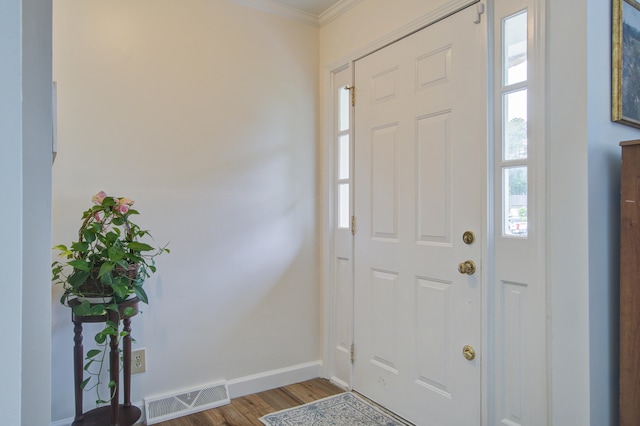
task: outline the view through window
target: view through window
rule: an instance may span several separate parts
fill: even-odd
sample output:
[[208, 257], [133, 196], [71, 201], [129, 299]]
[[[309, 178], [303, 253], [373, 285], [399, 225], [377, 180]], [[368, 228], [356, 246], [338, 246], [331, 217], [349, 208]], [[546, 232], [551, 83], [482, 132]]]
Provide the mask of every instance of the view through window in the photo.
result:
[[527, 96], [528, 92], [527, 81], [527, 10], [503, 19], [502, 32], [502, 69], [501, 100], [502, 109], [501, 134], [502, 150], [501, 163], [502, 175], [503, 235], [511, 236], [524, 237], [528, 236], [528, 163]]

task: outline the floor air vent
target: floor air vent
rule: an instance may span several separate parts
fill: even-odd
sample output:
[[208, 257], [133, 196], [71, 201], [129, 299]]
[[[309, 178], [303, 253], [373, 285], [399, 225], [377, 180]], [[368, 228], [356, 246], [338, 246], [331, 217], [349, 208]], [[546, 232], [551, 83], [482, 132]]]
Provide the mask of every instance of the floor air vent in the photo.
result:
[[230, 401], [226, 383], [217, 383], [201, 388], [183, 392], [176, 394], [150, 398], [144, 400], [147, 426], [163, 421], [179, 417], [228, 404]]

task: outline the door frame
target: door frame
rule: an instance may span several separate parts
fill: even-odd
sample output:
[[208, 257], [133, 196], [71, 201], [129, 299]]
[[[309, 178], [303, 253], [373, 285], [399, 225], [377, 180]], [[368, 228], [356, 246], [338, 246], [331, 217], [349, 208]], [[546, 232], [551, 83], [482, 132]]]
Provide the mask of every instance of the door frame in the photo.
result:
[[[324, 118], [321, 129], [322, 153], [321, 181], [322, 201], [322, 239], [323, 331], [323, 376], [348, 389], [353, 385], [352, 374], [346, 381], [334, 380], [333, 333], [335, 311], [332, 303], [335, 287], [333, 222], [335, 182], [333, 173], [334, 167], [334, 76], [336, 72], [349, 70], [353, 86], [354, 61], [413, 33], [466, 7], [479, 3], [485, 4], [486, 11], [482, 17], [486, 30], [487, 92], [487, 155], [485, 199], [483, 219], [482, 278], [484, 284], [482, 290], [482, 317], [481, 404], [482, 416], [481, 425], [496, 424], [503, 416], [500, 396], [506, 387], [500, 383], [496, 354], [501, 343], [498, 336], [500, 324], [493, 311], [500, 303], [496, 282], [504, 278], [497, 276], [496, 263], [500, 262], [500, 252], [496, 256], [495, 201], [502, 194], [496, 194], [495, 175], [495, 140], [496, 105], [494, 92], [496, 61], [495, 34], [499, 19], [494, 16], [494, 0], [452, 0], [445, 5], [360, 48], [325, 66], [322, 72], [323, 101], [322, 112]], [[537, 154], [531, 164], [539, 169], [532, 184], [538, 189], [535, 196], [537, 217], [541, 218], [537, 228], [541, 236], [537, 243], [537, 253], [545, 253], [547, 232], [544, 218], [547, 204], [546, 174], [548, 146], [546, 108], [548, 97], [546, 83], [547, 4], [545, 0], [519, 0], [530, 7], [532, 28], [530, 60], [535, 63], [535, 81], [530, 87], [530, 92], [537, 102], [530, 114], [536, 120], [530, 127], [530, 134], [538, 138]], [[532, 345], [541, 361], [533, 367], [540, 379], [536, 386], [545, 388], [543, 395], [538, 395], [532, 409], [536, 416], [534, 422], [544, 419], [542, 424], [549, 424], [551, 403], [550, 386], [550, 338], [547, 311], [549, 307], [546, 265], [548, 260], [544, 255], [537, 260], [540, 272], [537, 279], [542, 281], [543, 289], [536, 295], [534, 308], [540, 313], [536, 318], [544, 325], [534, 330]]]

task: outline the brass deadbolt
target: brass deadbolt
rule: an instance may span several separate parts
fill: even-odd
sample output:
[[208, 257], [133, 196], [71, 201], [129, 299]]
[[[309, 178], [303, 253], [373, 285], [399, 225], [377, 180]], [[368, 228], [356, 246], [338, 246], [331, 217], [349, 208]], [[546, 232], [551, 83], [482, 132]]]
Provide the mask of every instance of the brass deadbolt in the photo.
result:
[[462, 238], [464, 243], [468, 245], [472, 244], [475, 240], [475, 234], [471, 231], [465, 231]]

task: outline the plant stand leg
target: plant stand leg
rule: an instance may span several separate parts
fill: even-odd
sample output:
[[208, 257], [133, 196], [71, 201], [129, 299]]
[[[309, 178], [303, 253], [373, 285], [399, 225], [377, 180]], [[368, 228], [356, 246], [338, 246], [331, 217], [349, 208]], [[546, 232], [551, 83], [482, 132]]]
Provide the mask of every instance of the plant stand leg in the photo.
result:
[[130, 334], [131, 332], [131, 319], [126, 317], [123, 321], [123, 330], [127, 333], [123, 339], [123, 380], [124, 402], [124, 407], [129, 408], [131, 405], [130, 389], [131, 385], [131, 359], [132, 339]]
[[75, 421], [83, 421], [83, 390], [81, 386], [83, 380], [83, 343], [82, 345], [83, 339], [82, 332], [83, 330], [82, 323], [78, 321], [72, 321], [74, 325], [74, 349], [73, 353], [74, 363], [74, 380], [75, 402]]
[[[118, 335], [110, 335], [110, 379], [114, 386], [109, 390], [112, 397], [111, 402], [111, 408], [112, 412], [111, 421], [111, 425], [119, 425], [119, 364], [118, 341]], [[119, 320], [118, 313], [109, 311], [110, 320], [117, 325], [119, 324]]]

